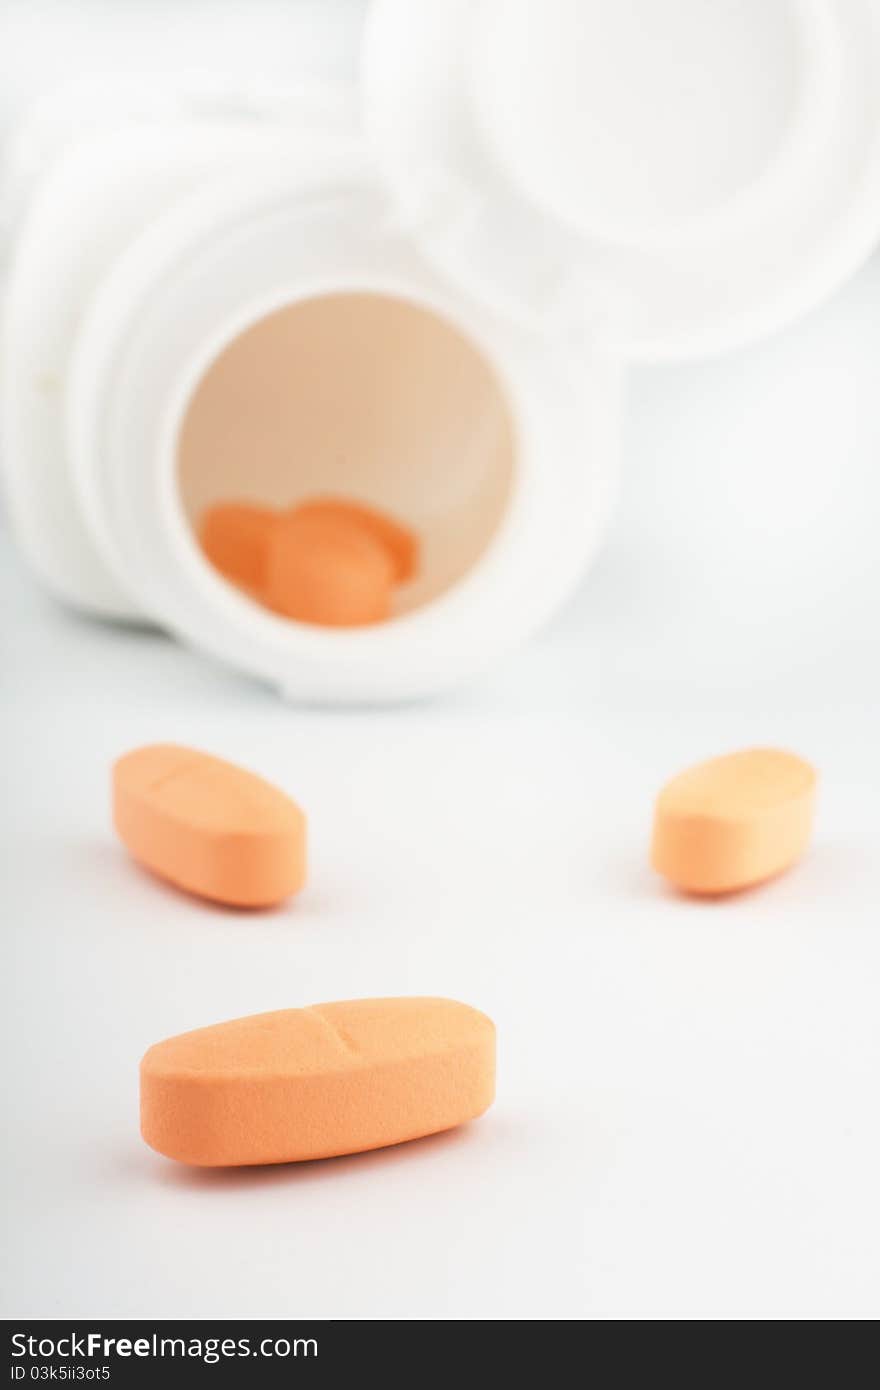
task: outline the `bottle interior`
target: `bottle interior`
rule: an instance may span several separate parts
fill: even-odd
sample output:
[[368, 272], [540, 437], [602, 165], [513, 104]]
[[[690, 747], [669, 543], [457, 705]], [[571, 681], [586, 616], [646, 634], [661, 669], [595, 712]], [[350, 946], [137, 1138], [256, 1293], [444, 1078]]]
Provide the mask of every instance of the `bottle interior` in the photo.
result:
[[178, 446], [179, 485], [183, 506], [196, 538], [205, 509], [219, 502], [249, 502], [285, 510], [314, 497], [335, 496], [369, 504], [414, 528], [421, 543], [417, 576], [394, 591], [392, 617], [431, 602], [463, 578], [487, 551], [506, 511], [514, 470], [514, 428], [504, 394], [485, 358], [461, 332], [432, 311], [394, 297], [361, 292], [332, 294], [291, 304], [255, 322], [225, 347], [200, 379], [184, 415]]

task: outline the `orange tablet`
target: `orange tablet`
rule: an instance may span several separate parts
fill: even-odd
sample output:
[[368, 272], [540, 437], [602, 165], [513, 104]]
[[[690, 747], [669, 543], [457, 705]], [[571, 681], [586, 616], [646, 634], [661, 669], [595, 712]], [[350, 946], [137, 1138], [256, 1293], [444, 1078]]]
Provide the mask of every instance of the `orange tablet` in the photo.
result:
[[490, 1019], [472, 1007], [443, 998], [389, 998], [357, 1000], [255, 1015], [185, 1033], [154, 1045], [145, 1053], [140, 1070], [142, 1136], [149, 1145], [168, 1157], [201, 1166], [244, 1165], [291, 1162], [371, 1150], [449, 1129], [481, 1115], [493, 1102], [495, 1085], [495, 1029]]
[[289, 514], [301, 518], [337, 522], [345, 526], [350, 526], [378, 540], [393, 561], [393, 583], [406, 583], [416, 575], [419, 559], [419, 539], [413, 530], [388, 514], [364, 503], [328, 496], [314, 498], [297, 505]]
[[274, 905], [300, 889], [305, 879], [306, 849], [306, 819], [300, 808], [281, 791], [257, 775], [208, 754], [176, 745], [164, 744], [141, 747], [120, 758], [113, 767], [113, 813], [115, 829], [133, 857], [162, 878], [194, 894], [234, 906], [259, 907]]
[[261, 590], [265, 581], [265, 569], [269, 534], [278, 514], [271, 508], [241, 502], [218, 503], [207, 509], [201, 519], [199, 538], [202, 550], [213, 566], [228, 580], [253, 590]]
[[394, 564], [385, 545], [370, 532], [332, 517], [291, 512], [277, 521], [269, 537], [263, 599], [275, 611], [300, 622], [322, 626], [349, 627], [369, 625], [390, 617], [394, 574]]
[[682, 890], [699, 894], [721, 894], [749, 887], [777, 875], [795, 863], [808, 845], [812, 826], [816, 776], [812, 767], [799, 757], [781, 750], [758, 748], [722, 756], [700, 764], [678, 775], [663, 788], [656, 803], [652, 849], [653, 866]]

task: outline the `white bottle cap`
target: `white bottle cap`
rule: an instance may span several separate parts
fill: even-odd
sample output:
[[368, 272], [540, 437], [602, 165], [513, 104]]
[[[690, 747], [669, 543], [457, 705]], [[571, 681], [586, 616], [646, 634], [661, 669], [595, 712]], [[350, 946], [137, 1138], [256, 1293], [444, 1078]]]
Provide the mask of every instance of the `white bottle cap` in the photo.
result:
[[366, 122], [374, 149], [408, 219], [423, 228], [422, 247], [442, 269], [477, 296], [520, 318], [552, 321], [567, 304], [582, 313], [595, 297], [611, 346], [631, 357], [659, 359], [720, 350], [772, 329], [820, 299], [866, 255], [880, 231], [880, 102], [877, 95], [880, 13], [868, 0], [598, 0], [375, 0], [368, 22], [363, 76]]

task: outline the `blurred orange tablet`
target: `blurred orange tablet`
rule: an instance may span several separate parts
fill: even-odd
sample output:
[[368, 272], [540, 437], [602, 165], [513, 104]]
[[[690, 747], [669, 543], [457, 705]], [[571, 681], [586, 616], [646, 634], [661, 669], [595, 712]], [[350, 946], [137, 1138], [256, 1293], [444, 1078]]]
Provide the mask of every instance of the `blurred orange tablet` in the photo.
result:
[[681, 889], [698, 894], [721, 894], [746, 888], [777, 875], [794, 864], [807, 847], [812, 827], [816, 775], [812, 767], [794, 754], [772, 749], [752, 749], [712, 759], [679, 774], [662, 789], [656, 804], [652, 849], [652, 866]]
[[302, 515], [294, 511], [279, 519], [270, 533], [263, 600], [275, 611], [300, 622], [325, 626], [352, 627], [380, 622], [390, 616], [394, 567], [386, 547], [370, 533], [332, 516]]
[[141, 1062], [141, 1132], [147, 1144], [170, 1158], [201, 1166], [247, 1165], [307, 1160], [374, 1149], [449, 1129], [484, 1113], [495, 1097], [495, 1029], [489, 1018], [469, 1006], [442, 998], [392, 998], [349, 1001], [256, 1015], [189, 1032], [154, 1045]]
[[254, 590], [260, 590], [264, 585], [269, 534], [279, 514], [270, 508], [239, 502], [218, 503], [207, 509], [201, 518], [200, 543], [204, 553], [214, 567], [230, 581]]
[[306, 820], [298, 806], [274, 786], [253, 773], [207, 754], [175, 745], [149, 745], [120, 757], [113, 769], [113, 815], [116, 830], [132, 856], [150, 870], [182, 889], [226, 904], [244, 907], [272, 906], [300, 889], [304, 883], [306, 858]]
[[393, 583], [405, 583], [414, 577], [418, 567], [419, 541], [415, 532], [389, 515], [363, 503], [330, 496], [311, 499], [298, 505], [292, 510], [291, 515], [301, 518], [336, 521], [352, 526], [371, 536], [382, 544], [393, 561]]

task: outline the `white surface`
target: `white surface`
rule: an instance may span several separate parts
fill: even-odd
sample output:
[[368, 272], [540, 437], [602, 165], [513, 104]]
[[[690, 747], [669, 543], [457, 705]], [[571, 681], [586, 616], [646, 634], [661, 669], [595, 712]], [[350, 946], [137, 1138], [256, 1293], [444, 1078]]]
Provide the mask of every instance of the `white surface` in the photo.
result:
[[[578, 599], [544, 637], [483, 685], [443, 703], [381, 713], [296, 710], [157, 636], [90, 624], [65, 614], [40, 595], [0, 537], [1, 841], [8, 1135], [2, 1158], [9, 1213], [3, 1311], [7, 1316], [249, 1316], [579, 1318], [869, 1318], [880, 1314], [879, 1107], [880, 842], [878, 815], [880, 412], [880, 263], [875, 262], [830, 305], [780, 338], [712, 365], [640, 372], [632, 382], [622, 504], [607, 552]], [[370, 1156], [234, 1174], [193, 1174], [150, 1153], [137, 1137], [137, 1059], [158, 1037], [237, 1014], [365, 993], [446, 992], [486, 1009], [499, 1025], [499, 1101], [467, 1130]], [[217, 912], [164, 890], [129, 864], [108, 830], [108, 769], [113, 756], [143, 740], [191, 740], [268, 773], [303, 801], [313, 825], [310, 887], [295, 905], [263, 918]], [[755, 741], [781, 742], [815, 760], [823, 781], [814, 850], [796, 873], [741, 899], [703, 906], [668, 895], [644, 865], [652, 796], [663, 779], [691, 759]]]

